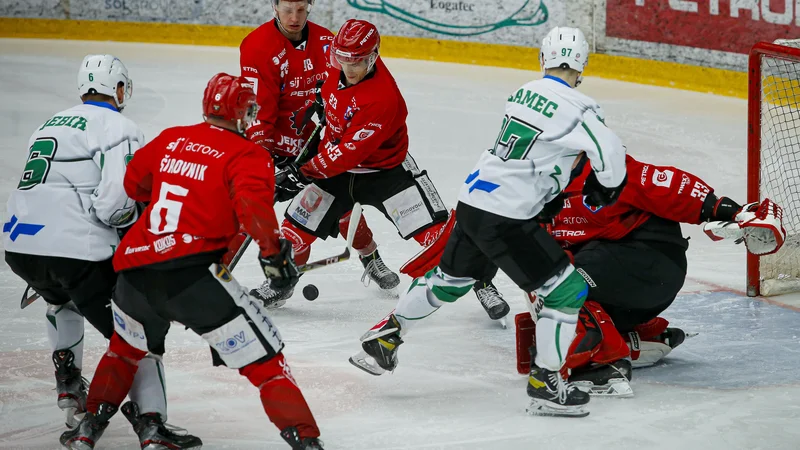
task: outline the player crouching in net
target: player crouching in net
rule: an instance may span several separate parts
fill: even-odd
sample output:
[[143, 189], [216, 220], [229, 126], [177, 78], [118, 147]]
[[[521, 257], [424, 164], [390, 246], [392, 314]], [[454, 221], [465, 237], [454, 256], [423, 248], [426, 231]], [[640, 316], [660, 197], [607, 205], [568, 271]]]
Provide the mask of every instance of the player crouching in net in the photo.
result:
[[483, 276], [492, 265], [498, 266], [525, 292], [536, 292], [545, 301], [538, 315], [535, 355], [527, 385], [527, 393], [532, 399], [531, 413], [564, 416], [585, 416], [589, 395], [566, 383], [560, 372], [574, 336], [580, 309], [589, 290], [586, 282], [570, 263], [568, 256], [539, 223], [545, 217], [552, 217], [552, 206], [561, 202], [559, 195], [569, 182], [570, 170], [576, 158], [585, 150], [593, 170], [580, 188], [588, 204], [596, 208], [615, 203], [626, 182], [625, 150], [619, 138], [603, 124], [603, 112], [596, 102], [574, 89], [582, 81], [582, 73], [588, 61], [588, 45], [581, 30], [570, 28], [555, 28], [543, 40], [540, 59], [545, 78], [527, 83], [509, 96], [501, 129], [494, 149], [484, 152], [461, 188], [457, 210], [457, 222], [444, 250], [439, 267], [414, 280], [410, 288], [400, 299], [395, 310], [362, 337], [362, 352], [349, 360], [358, 367], [375, 375], [396, 368], [398, 349], [411, 326], [433, 313], [443, 304], [453, 302], [467, 293], [478, 278]]
[[321, 449], [319, 429], [281, 351], [285, 346], [260, 301], [250, 296], [220, 262], [240, 224], [260, 247], [259, 261], [266, 276], [288, 285], [299, 277], [288, 241], [278, 239], [278, 227], [272, 204], [274, 187], [272, 160], [267, 152], [241, 135], [256, 115], [257, 103], [250, 84], [243, 78], [218, 73], [208, 82], [203, 101], [204, 123], [167, 129], [136, 153], [125, 174], [124, 187], [130, 197], [140, 202], [151, 202], [122, 241], [113, 261], [119, 274], [112, 305], [115, 327], [109, 348], [98, 365], [88, 393], [86, 416], [75, 429], [61, 435], [61, 444], [72, 449], [92, 449], [130, 389], [140, 361], [149, 352], [162, 356], [166, 334], [172, 321], [186, 325], [209, 342], [215, 365], [226, 365], [247, 378], [258, 389], [265, 412], [294, 450]]
[[[292, 242], [297, 263], [302, 265], [309, 257], [311, 244], [317, 239], [336, 235], [355, 202], [375, 207], [391, 221], [404, 239], [412, 238], [427, 247], [424, 256], [413, 261], [423, 265], [439, 259], [445, 240], [438, 238], [449, 231], [448, 212], [426, 172], [421, 171], [408, 153], [407, 110], [404, 99], [391, 74], [379, 56], [380, 35], [373, 24], [358, 20], [348, 20], [341, 28], [331, 44], [330, 60], [334, 68], [321, 89], [326, 121], [326, 130], [317, 154], [301, 167], [291, 163], [276, 176], [279, 191], [299, 191], [288, 208], [281, 234]], [[356, 232], [352, 247], [358, 250], [368, 275], [384, 289], [393, 288], [399, 283], [398, 277], [379, 260], [369, 255], [377, 255], [370, 233], [367, 241], [360, 240], [366, 234]]]
[[[615, 204], [598, 209], [589, 207], [581, 200], [581, 188], [591, 170], [587, 156], [582, 156], [574, 165], [570, 183], [563, 192], [563, 209], [547, 225], [548, 232], [573, 256], [573, 264], [589, 285], [588, 300], [580, 311], [576, 337], [571, 346], [562, 372], [572, 383], [595, 395], [618, 396], [634, 395], [629, 383], [632, 368], [652, 365], [684, 341], [685, 333], [679, 328], [668, 327], [669, 321], [657, 316], [671, 305], [684, 283], [687, 271], [686, 251], [689, 243], [682, 235], [679, 223], [701, 224], [712, 239], [732, 238], [739, 242], [743, 240], [751, 253], [761, 255], [777, 252], [785, 239], [781, 208], [769, 200], [741, 206], [727, 197], [719, 197], [703, 180], [692, 174], [673, 167], [662, 167], [641, 162], [629, 156], [625, 159], [628, 173], [637, 174], [637, 182], [628, 184]], [[536, 316], [526, 313], [517, 314], [517, 365], [519, 373], [528, 373], [530, 360], [529, 350], [533, 341]], [[542, 299], [533, 297], [528, 303], [533, 312], [542, 307]]]

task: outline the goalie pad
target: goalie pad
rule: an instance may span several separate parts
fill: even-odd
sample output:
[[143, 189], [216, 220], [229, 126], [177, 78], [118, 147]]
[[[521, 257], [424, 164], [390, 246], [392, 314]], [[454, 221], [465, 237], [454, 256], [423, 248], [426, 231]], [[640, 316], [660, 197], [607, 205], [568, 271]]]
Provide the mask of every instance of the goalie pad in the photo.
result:
[[428, 272], [439, 264], [450, 235], [456, 223], [455, 210], [451, 210], [447, 221], [444, 225], [441, 232], [432, 243], [425, 247], [416, 255], [408, 261], [400, 268], [400, 272], [414, 278], [422, 277]]
[[[594, 364], [607, 364], [629, 356], [630, 352], [627, 344], [615, 327], [612, 320], [599, 304], [593, 301], [587, 301], [581, 309], [579, 315], [575, 338], [570, 346], [568, 354], [562, 369], [564, 376], [569, 376], [566, 371]], [[536, 325], [532, 318], [530, 313], [519, 313], [515, 318], [517, 342], [516, 348], [517, 358], [517, 369], [520, 374], [525, 374], [529, 372], [531, 359], [530, 348], [534, 343], [535, 329]]]
[[708, 222], [703, 226], [703, 230], [712, 240], [717, 241], [725, 239], [733, 239], [737, 244], [744, 242], [748, 252], [758, 256], [768, 255], [777, 252], [785, 242], [786, 232], [782, 224], [783, 212], [781, 207], [769, 199], [765, 199], [760, 203], [752, 203], [745, 205], [735, 218], [735, 222], [718, 221]]

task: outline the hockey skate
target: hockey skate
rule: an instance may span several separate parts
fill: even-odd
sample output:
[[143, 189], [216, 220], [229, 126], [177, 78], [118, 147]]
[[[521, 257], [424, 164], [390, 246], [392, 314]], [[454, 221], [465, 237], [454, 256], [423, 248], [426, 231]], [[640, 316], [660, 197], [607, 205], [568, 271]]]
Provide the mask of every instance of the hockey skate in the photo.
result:
[[367, 287], [370, 280], [378, 284], [380, 290], [391, 290], [398, 286], [400, 282], [399, 276], [387, 267], [381, 258], [377, 250], [367, 256], [358, 256], [365, 270], [361, 280]]
[[474, 285], [473, 289], [477, 297], [490, 319], [495, 320], [500, 320], [501, 325], [506, 329], [507, 325], [504, 319], [506, 315], [510, 312], [510, 307], [490, 280], [488, 281], [479, 281]]
[[131, 424], [139, 439], [142, 450], [168, 450], [191, 449], [198, 449], [202, 448], [202, 441], [197, 437], [189, 434], [183, 429], [165, 424], [161, 417], [158, 413], [140, 414], [139, 405], [133, 401], [129, 401], [121, 407], [121, 412]]
[[590, 400], [589, 394], [582, 391], [564, 380], [559, 371], [553, 371], [538, 367], [535, 363], [535, 349], [531, 349], [531, 368], [527, 388], [527, 392], [532, 401], [526, 411], [531, 415], [548, 416], [579, 417], [585, 417], [590, 413], [583, 408]]
[[[393, 371], [396, 367], [398, 363], [397, 353], [399, 347], [403, 342], [399, 335], [400, 331], [400, 325], [394, 315], [390, 314], [387, 319], [378, 323], [361, 338], [363, 350], [349, 359], [350, 363], [366, 372], [377, 376], [381, 375], [386, 371]], [[371, 363], [368, 358], [374, 359], [374, 363]]]
[[107, 403], [100, 403], [97, 414], [87, 412], [84, 417], [76, 427], [63, 433], [60, 438], [60, 442], [63, 447], [72, 450], [92, 450], [108, 425], [110, 418], [117, 412], [117, 407]]
[[250, 295], [260, 300], [266, 307], [271, 309], [278, 308], [284, 305], [288, 299], [292, 297], [296, 283], [296, 282], [283, 287], [274, 286], [272, 280], [268, 279], [263, 282], [261, 286], [250, 291]]
[[52, 357], [55, 368], [56, 388], [58, 396], [57, 405], [65, 412], [65, 423], [67, 427], [71, 429], [75, 427], [80, 420], [80, 415], [85, 412], [88, 387], [88, 381], [81, 377], [81, 370], [74, 367], [74, 353], [70, 350], [58, 350], [53, 353]]
[[317, 438], [309, 438], [301, 439], [296, 428], [294, 427], [287, 427], [286, 429], [282, 430], [280, 434], [283, 439], [290, 445], [292, 450], [324, 450], [322, 441]]
[[609, 364], [577, 369], [573, 369], [572, 373], [569, 378], [569, 382], [579, 389], [593, 396], [614, 397], [632, 397], [634, 394], [629, 382], [632, 377], [632, 369], [631, 362], [627, 359], [622, 359]]

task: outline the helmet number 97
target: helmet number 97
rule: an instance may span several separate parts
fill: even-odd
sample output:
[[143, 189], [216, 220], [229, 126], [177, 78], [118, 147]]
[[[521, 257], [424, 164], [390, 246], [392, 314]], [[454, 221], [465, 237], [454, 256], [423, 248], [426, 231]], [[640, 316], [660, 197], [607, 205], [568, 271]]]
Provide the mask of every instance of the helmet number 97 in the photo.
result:
[[571, 53], [572, 49], [570, 48], [562, 48], [561, 52], [562, 56], [571, 56]]

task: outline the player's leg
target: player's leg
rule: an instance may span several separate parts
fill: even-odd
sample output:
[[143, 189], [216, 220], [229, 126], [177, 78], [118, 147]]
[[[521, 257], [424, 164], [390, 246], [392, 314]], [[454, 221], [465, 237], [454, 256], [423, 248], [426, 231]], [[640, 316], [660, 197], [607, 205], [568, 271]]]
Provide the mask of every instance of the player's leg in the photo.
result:
[[198, 273], [197, 279], [169, 304], [169, 315], [202, 336], [210, 344], [215, 364], [237, 369], [258, 389], [263, 408], [269, 418], [281, 432], [282, 436], [289, 441], [295, 438], [309, 443], [319, 437], [319, 429], [282, 353], [284, 345], [278, 330], [267, 315], [265, 307], [256, 299], [250, 296], [222, 266], [213, 265], [202, 269], [205, 273]]
[[586, 298], [588, 287], [583, 279], [574, 269], [567, 256], [558, 244], [539, 224], [532, 220], [523, 221], [505, 218], [460, 203], [457, 211], [459, 222], [478, 247], [525, 292], [535, 292], [543, 298], [543, 306], [537, 316], [535, 357], [531, 369], [527, 391], [532, 400], [531, 412], [537, 414], [582, 416], [588, 414], [582, 407], [589, 401], [588, 395], [566, 384], [561, 375], [560, 371], [575, 333], [578, 319], [578, 312]]
[[503, 318], [510, 312], [510, 308], [500, 292], [492, 282], [497, 273], [497, 266], [490, 264], [482, 277], [480, 277], [473, 287], [476, 296], [486, 312], [492, 320], [498, 320]]
[[110, 419], [116, 412], [129, 392], [139, 369], [139, 364], [150, 352], [159, 355], [164, 353], [164, 339], [169, 328], [169, 320], [162, 317], [154, 310], [148, 297], [152, 293], [141, 286], [142, 280], [146, 278], [146, 270], [139, 269], [125, 272], [119, 275], [111, 307], [114, 331], [110, 339], [109, 348], [99, 362], [89, 389], [86, 415], [77, 428], [61, 435], [61, 444], [67, 446], [76, 441], [90, 443], [92, 448], [107, 426]]
[[[400, 282], [399, 276], [386, 266], [379, 253], [371, 231], [367, 225], [364, 216], [362, 215], [354, 235], [353, 248], [358, 252], [360, 260], [365, 269], [361, 282], [368, 286], [369, 281], [372, 281], [379, 285], [379, 289], [388, 290], [394, 289]], [[349, 211], [339, 219], [339, 231], [342, 236], [347, 236], [351, 212]]]
[[[65, 422], [68, 427], [74, 427], [78, 421], [74, 415], [84, 413], [88, 386], [82, 377], [84, 319], [59, 281], [55, 279], [50, 269], [55, 261], [52, 257], [5, 252], [5, 259], [10, 268], [27, 283], [35, 289], [47, 303], [45, 319], [48, 339], [50, 344], [55, 372], [57, 399], [57, 404], [65, 413]], [[73, 261], [75, 267], [82, 267], [87, 262]]]
[[667, 321], [657, 316], [671, 305], [684, 283], [687, 269], [684, 246], [670, 243], [646, 243], [639, 241], [613, 242], [599, 242], [591, 242], [575, 254], [575, 264], [590, 286], [589, 297], [599, 304], [613, 322], [616, 328], [634, 349], [631, 356], [634, 367], [650, 365], [667, 355], [673, 349], [682, 343], [685, 335], [679, 328], [669, 327]]
[[422, 276], [414, 279], [410, 287], [400, 298], [395, 310], [364, 334], [361, 339], [363, 352], [350, 358], [350, 362], [363, 370], [374, 375], [379, 375], [388, 370], [394, 370], [397, 364], [397, 352], [410, 328], [426, 317], [432, 314], [443, 304], [452, 302], [469, 292], [476, 278], [483, 274], [491, 264], [486, 257], [463, 232], [458, 222], [449, 237], [441, 260], [441, 264]]
[[[325, 239], [330, 236], [338, 236], [339, 218], [352, 209], [353, 202], [349, 194], [350, 174], [343, 174], [329, 179], [319, 180], [307, 186], [291, 201], [285, 213], [285, 219], [281, 226], [281, 236], [292, 243], [295, 264], [300, 265], [309, 260], [311, 244], [318, 238]], [[251, 290], [249, 294], [261, 300], [269, 308], [281, 307], [292, 296], [295, 284], [287, 285], [275, 285], [271, 280], [265, 280], [260, 287]]]

